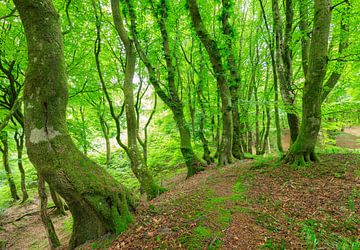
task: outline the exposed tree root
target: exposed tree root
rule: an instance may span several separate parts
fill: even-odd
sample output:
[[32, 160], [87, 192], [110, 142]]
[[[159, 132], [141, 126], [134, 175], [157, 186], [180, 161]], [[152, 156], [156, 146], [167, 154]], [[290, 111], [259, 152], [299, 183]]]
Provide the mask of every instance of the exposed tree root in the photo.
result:
[[289, 151], [282, 160], [284, 164], [290, 164], [296, 167], [300, 166], [303, 167], [314, 162], [318, 162], [320, 161], [318, 157], [314, 151], [308, 152], [300, 152], [296, 153], [296, 152]]

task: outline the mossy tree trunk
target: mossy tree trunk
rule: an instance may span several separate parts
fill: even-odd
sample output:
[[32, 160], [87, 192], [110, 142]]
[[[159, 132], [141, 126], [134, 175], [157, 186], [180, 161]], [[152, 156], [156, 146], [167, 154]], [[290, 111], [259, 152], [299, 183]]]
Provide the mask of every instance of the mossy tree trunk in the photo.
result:
[[11, 196], [14, 201], [16, 201], [20, 199], [17, 193], [17, 191], [12, 172], [10, 167], [9, 160], [9, 152], [8, 139], [8, 135], [6, 131], [1, 131], [0, 134], [0, 140], [2, 144], [1, 146], [0, 144], [0, 150], [2, 153], [2, 157], [3, 163], [8, 181], [8, 183], [10, 190]]
[[295, 104], [295, 93], [293, 89], [293, 84], [292, 80], [293, 76], [292, 61], [292, 50], [291, 46], [292, 40], [293, 12], [293, 5], [292, 0], [285, 0], [285, 14], [286, 18], [285, 22], [284, 35], [283, 33], [282, 22], [280, 13], [278, 0], [272, 0], [273, 19], [274, 23], [275, 43], [275, 63], [277, 71], [277, 75], [280, 83], [280, 90], [286, 111], [288, 123], [290, 131], [291, 143], [294, 143], [298, 135], [299, 131], [299, 119], [296, 111]]
[[57, 235], [51, 219], [47, 211], [47, 201], [48, 201], [46, 192], [45, 183], [44, 179], [40, 176], [38, 176], [38, 192], [40, 200], [40, 213], [41, 219], [45, 228], [49, 243], [50, 247], [50, 249], [55, 249], [61, 245]]
[[23, 157], [24, 137], [24, 133], [23, 129], [20, 133], [18, 130], [16, 130], [14, 135], [14, 139], [16, 143], [17, 152], [18, 158], [17, 156], [18, 167], [20, 174], [21, 181], [22, 201], [23, 202], [25, 202], [28, 198], [29, 197], [26, 189], [26, 182], [25, 171], [23, 165]]
[[233, 152], [232, 148], [233, 142], [233, 121], [231, 95], [226, 75], [226, 70], [223, 63], [223, 59], [221, 55], [220, 50], [216, 42], [209, 34], [205, 26], [204, 25], [200, 14], [198, 5], [196, 0], [187, 0], [187, 3], [192, 23], [197, 35], [204, 46], [209, 56], [215, 75], [221, 99], [222, 123], [222, 135], [219, 156], [219, 165], [229, 164], [233, 162]]
[[156, 93], [161, 99], [171, 110], [180, 135], [180, 149], [188, 170], [187, 177], [189, 177], [205, 169], [203, 165], [195, 153], [192, 146], [190, 130], [185, 118], [183, 104], [178, 95], [175, 84], [175, 70], [172, 61], [171, 62], [170, 47], [167, 36], [166, 23], [167, 7], [165, 1], [161, 1], [160, 12], [160, 16], [156, 15], [159, 13], [154, 13], [160, 27], [161, 35], [162, 39], [164, 56], [166, 61], [166, 67], [168, 75], [167, 83], [167, 87], [169, 94], [167, 94], [161, 86], [156, 74], [155, 69], [147, 55], [143, 50], [137, 37], [136, 15], [133, 2], [126, 0], [126, 4], [129, 11], [131, 22], [131, 31], [136, 49], [142, 61], [146, 67], [149, 75], [149, 80], [153, 87]]
[[54, 203], [56, 207], [56, 213], [58, 213], [60, 215], [66, 215], [65, 208], [62, 200], [60, 196], [56, 193], [54, 189], [49, 186], [51, 198]]
[[321, 122], [321, 103], [322, 87], [327, 67], [328, 43], [331, 18], [331, 5], [330, 0], [315, 0], [314, 7], [314, 16], [312, 36], [310, 43], [309, 58], [309, 63], [304, 86], [302, 110], [303, 109], [302, 121], [299, 134], [296, 140], [289, 150], [284, 160], [286, 162], [293, 163], [296, 165], [304, 165], [306, 162], [317, 161], [318, 159], [315, 153], [315, 146], [320, 128]]
[[138, 146], [137, 141], [139, 136], [138, 132], [138, 128], [134, 102], [133, 83], [136, 61], [136, 51], [133, 42], [130, 38], [124, 24], [122, 13], [120, 9], [119, 0], [111, 0], [111, 5], [114, 24], [117, 32], [124, 46], [125, 50], [126, 58], [124, 82], [123, 87], [127, 128], [127, 139], [128, 143], [126, 151], [131, 163], [131, 167], [135, 175], [141, 184], [141, 188], [147, 195], [148, 199], [153, 199], [166, 190], [157, 185], [144, 160], [143, 156]]
[[54, 7], [51, 0], [14, 0], [25, 30], [28, 49], [28, 67], [26, 75], [24, 96], [25, 104], [25, 131], [26, 145], [29, 158], [41, 176], [49, 183], [52, 188], [64, 198], [72, 214], [74, 222], [69, 248], [72, 249], [88, 240], [94, 239], [108, 233], [118, 233], [124, 231], [132, 219], [129, 210], [129, 206], [132, 202], [129, 192], [102, 168], [82, 154], [76, 147], [69, 134], [66, 122], [66, 109], [68, 97], [67, 80], [63, 47], [63, 41], [60, 27], [59, 16]]
[[244, 159], [244, 153], [241, 146], [241, 135], [239, 111], [239, 90], [241, 82], [240, 65], [236, 62], [233, 47], [234, 34], [233, 30], [234, 28], [229, 21], [230, 17], [230, 11], [233, 7], [233, 2], [230, 0], [222, 0], [222, 31], [225, 36], [225, 43], [229, 51], [226, 54], [226, 59], [231, 80], [230, 85], [230, 91], [232, 107], [233, 128], [232, 147], [232, 152], [233, 156], [237, 159]]

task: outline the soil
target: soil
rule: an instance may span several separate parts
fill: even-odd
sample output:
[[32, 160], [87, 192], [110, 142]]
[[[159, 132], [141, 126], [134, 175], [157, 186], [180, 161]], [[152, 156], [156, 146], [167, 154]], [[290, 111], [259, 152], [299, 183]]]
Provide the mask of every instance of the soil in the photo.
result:
[[[39, 200], [35, 199], [34, 201], [21, 205], [15, 205], [6, 210], [6, 212], [0, 216], [0, 242], [5, 242], [6, 246], [4, 249], [18, 250], [31, 249], [49, 249], [49, 246], [46, 234], [39, 213]], [[70, 237], [70, 231], [65, 229], [64, 221], [69, 220], [71, 216], [68, 211], [66, 216], [60, 216], [55, 213], [55, 208], [50, 208], [49, 212], [60, 241], [65, 243], [69, 241]]]
[[[330, 249], [338, 247], [338, 243], [345, 244], [358, 241], [360, 234], [360, 155], [345, 154], [333, 154], [331, 155], [320, 155], [322, 162], [307, 168], [297, 169], [287, 165], [280, 165], [274, 160], [243, 160], [222, 168], [210, 166], [204, 171], [188, 179], [182, 174], [178, 175], [164, 184], [170, 190], [150, 202], [143, 201], [134, 216], [135, 221], [126, 232], [115, 238], [110, 236], [84, 245], [79, 249], [254, 249], [263, 247], [270, 249], [299, 249], [303, 248]], [[6, 242], [6, 249], [48, 249], [48, 242], [38, 212], [38, 200], [21, 206], [16, 204], [0, 216], [0, 241]], [[50, 213], [59, 237], [65, 249], [70, 236], [70, 232], [65, 223], [71, 219], [69, 213], [63, 217], [54, 214], [50, 208]], [[350, 144], [360, 148], [358, 143], [360, 127], [347, 129], [343, 132], [355, 137], [337, 137], [338, 145]], [[240, 191], [235, 188], [240, 183]]]

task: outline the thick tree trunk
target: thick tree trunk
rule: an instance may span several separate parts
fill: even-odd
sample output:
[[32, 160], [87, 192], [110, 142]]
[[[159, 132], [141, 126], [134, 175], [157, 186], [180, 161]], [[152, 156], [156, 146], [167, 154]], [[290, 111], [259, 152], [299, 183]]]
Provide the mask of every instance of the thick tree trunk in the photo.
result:
[[141, 185], [141, 189], [147, 194], [148, 199], [153, 199], [161, 193], [165, 191], [165, 189], [156, 184], [142, 156], [137, 144], [138, 133], [138, 129], [134, 103], [133, 84], [134, 72], [135, 74], [136, 56], [135, 49], [132, 41], [129, 37], [125, 28], [123, 18], [120, 11], [119, 0], [111, 0], [112, 13], [115, 27], [120, 38], [125, 48], [126, 57], [125, 76], [123, 87], [127, 128], [128, 145], [126, 151], [130, 160], [132, 170], [139, 181]]
[[322, 88], [327, 66], [328, 43], [331, 18], [331, 4], [330, 0], [315, 0], [314, 7], [314, 23], [310, 47], [308, 72], [307, 72], [305, 81], [303, 97], [303, 110], [302, 121], [299, 135], [296, 141], [290, 148], [284, 160], [286, 162], [294, 163], [296, 165], [303, 165], [307, 162], [316, 161], [318, 160], [315, 153], [315, 146], [321, 123], [321, 101]]
[[26, 201], [28, 198], [29, 197], [26, 188], [26, 180], [25, 171], [23, 165], [23, 157], [24, 137], [24, 133], [22, 130], [21, 134], [18, 130], [15, 132], [14, 139], [16, 143], [18, 158], [17, 160], [18, 164], [18, 168], [20, 173], [21, 181], [22, 201], [22, 203]]
[[232, 108], [231, 96], [226, 75], [226, 71], [223, 64], [221, 54], [216, 41], [211, 38], [203, 23], [199, 10], [198, 5], [196, 0], [187, 0], [189, 8], [191, 19], [197, 35], [202, 43], [206, 49], [210, 59], [216, 78], [221, 99], [222, 123], [222, 135], [219, 156], [219, 165], [229, 164], [233, 162], [232, 150], [233, 138], [233, 125]]
[[10, 190], [11, 195], [13, 200], [16, 201], [20, 199], [17, 193], [16, 185], [15, 184], [10, 166], [9, 161], [9, 152], [8, 139], [8, 135], [6, 131], [0, 131], [0, 140], [2, 144], [2, 146], [0, 146], [0, 150], [2, 153], [2, 157], [3, 163], [8, 181], [8, 183]]
[[61, 245], [57, 235], [51, 219], [47, 211], [47, 201], [48, 201], [46, 192], [45, 183], [44, 179], [40, 176], [38, 174], [38, 192], [40, 200], [40, 216], [47, 234], [48, 239], [50, 247], [50, 249], [55, 249]]
[[117, 233], [124, 231], [132, 220], [127, 204], [131, 201], [128, 191], [102, 168], [82, 154], [76, 147], [70, 137], [66, 122], [66, 109], [68, 96], [67, 81], [63, 48], [63, 42], [60, 27], [59, 16], [50, 0], [14, 0], [26, 33], [29, 60], [25, 83], [24, 97], [25, 101], [25, 135], [29, 158], [39, 173], [65, 200], [72, 214], [74, 222], [72, 237], [68, 248], [72, 249], [88, 240], [96, 238], [110, 232]]

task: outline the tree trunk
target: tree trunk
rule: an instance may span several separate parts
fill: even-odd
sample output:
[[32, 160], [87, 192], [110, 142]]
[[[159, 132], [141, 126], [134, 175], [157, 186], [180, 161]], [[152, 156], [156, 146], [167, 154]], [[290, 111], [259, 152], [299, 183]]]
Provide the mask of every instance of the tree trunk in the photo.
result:
[[2, 144], [2, 146], [0, 146], [0, 150], [2, 153], [3, 164], [5, 169], [11, 194], [13, 200], [16, 201], [20, 199], [17, 193], [16, 186], [13, 177], [9, 162], [9, 152], [8, 139], [8, 135], [6, 131], [1, 131], [0, 134], [0, 140]]
[[135, 175], [141, 184], [141, 188], [147, 195], [148, 199], [153, 199], [161, 193], [165, 191], [165, 189], [156, 184], [154, 179], [147, 166], [145, 163], [137, 144], [138, 134], [138, 129], [134, 103], [133, 84], [134, 72], [135, 74], [136, 56], [135, 49], [132, 41], [129, 37], [124, 25], [123, 17], [122, 17], [119, 4], [119, 0], [111, 0], [111, 5], [114, 23], [117, 32], [125, 48], [126, 58], [125, 72], [123, 88], [124, 96], [126, 120], [127, 124], [127, 135], [128, 145], [126, 151], [131, 162], [131, 167]]
[[103, 113], [101, 114], [100, 115], [100, 123], [103, 134], [105, 140], [106, 150], [106, 165], [109, 166], [110, 166], [111, 158], [111, 149], [110, 145], [109, 130], [109, 126], [106, 121], [104, 115], [104, 113]]
[[227, 61], [230, 73], [231, 78], [230, 91], [232, 107], [233, 129], [233, 137], [232, 152], [233, 156], [237, 159], [244, 159], [244, 153], [241, 147], [241, 137], [242, 137], [240, 128], [239, 107], [239, 93], [238, 95], [241, 79], [239, 71], [240, 65], [237, 65], [234, 54], [233, 47], [233, 34], [232, 30], [235, 28], [229, 23], [230, 13], [230, 9], [233, 4], [231, 0], [222, 0], [222, 31], [226, 38], [226, 43], [228, 51], [227, 56]]
[[268, 23], [265, 12], [264, 6], [262, 0], [259, 0], [262, 11], [263, 18], [264, 20], [268, 35], [268, 41], [267, 41], [270, 52], [273, 76], [274, 94], [274, 114], [275, 118], [276, 134], [277, 146], [278, 150], [282, 153], [283, 152], [282, 141], [282, 140], [279, 111], [278, 104], [278, 81], [276, 65], [274, 48], [274, 44], [273, 40]]
[[187, 0], [189, 8], [191, 19], [197, 35], [202, 43], [206, 49], [210, 59], [215, 75], [221, 99], [222, 123], [223, 123], [222, 134], [219, 156], [219, 165], [229, 164], [233, 162], [232, 151], [233, 131], [232, 108], [231, 96], [226, 75], [226, 71], [223, 64], [221, 54], [216, 41], [211, 38], [203, 23], [196, 0]]
[[[178, 128], [180, 136], [180, 148], [188, 170], [187, 176], [189, 177], [205, 169], [193, 150], [191, 142], [191, 136], [190, 131], [186, 122], [183, 110], [183, 105], [175, 87], [174, 78], [175, 74], [171, 60], [169, 42], [168, 44], [166, 26], [166, 2], [161, 2], [161, 17], [157, 17], [161, 33], [163, 45], [163, 49], [165, 57], [168, 74], [168, 82], [169, 95], [167, 95], [161, 87], [159, 82], [156, 76], [154, 68], [146, 54], [144, 52], [140, 45], [137, 37], [136, 22], [135, 23], [136, 18], [135, 11], [132, 3], [128, 0], [126, 0], [127, 7], [128, 7], [131, 20], [131, 29], [136, 49], [141, 59], [147, 68], [149, 75], [149, 81], [153, 86], [157, 94], [171, 110]], [[157, 16], [157, 12], [153, 14]]]
[[204, 77], [204, 70], [203, 72], [204, 66], [204, 58], [202, 52], [201, 54], [200, 63], [199, 82], [197, 88], [197, 95], [198, 101], [200, 105], [201, 111], [201, 115], [199, 127], [199, 136], [201, 140], [203, 147], [203, 159], [209, 164], [213, 163], [215, 161], [214, 160], [211, 156], [211, 152], [208, 145], [208, 141], [206, 138], [204, 128], [206, 118], [206, 114], [204, 101], [202, 95], [203, 95]]
[[310, 47], [308, 72], [307, 72], [304, 86], [303, 101], [302, 109], [303, 108], [302, 122], [299, 135], [296, 141], [290, 148], [284, 160], [286, 162], [293, 163], [296, 165], [304, 165], [306, 162], [317, 161], [318, 159], [315, 153], [315, 146], [321, 123], [321, 102], [322, 86], [326, 72], [327, 65], [328, 43], [331, 18], [331, 4], [329, 0], [315, 0], [314, 7], [314, 23]]
[[38, 174], [38, 192], [40, 200], [40, 213], [43, 224], [46, 231], [49, 243], [51, 249], [55, 249], [61, 245], [56, 233], [56, 232], [51, 219], [47, 211], [47, 201], [48, 201], [45, 187], [45, 183], [44, 179], [40, 176]]
[[277, 74], [280, 84], [280, 89], [282, 97], [285, 107], [287, 115], [288, 123], [290, 131], [291, 143], [292, 143], [296, 140], [299, 130], [299, 120], [296, 112], [295, 105], [295, 96], [292, 85], [293, 70], [292, 67], [292, 53], [291, 46], [292, 38], [291, 40], [293, 17], [292, 0], [286, 0], [286, 13], [285, 33], [283, 38], [282, 29], [282, 22], [279, 9], [278, 0], [272, 0], [273, 18], [274, 22], [275, 42], [275, 55]]
[[26, 180], [25, 171], [23, 165], [23, 156], [24, 138], [24, 134], [23, 129], [21, 133], [17, 130], [16, 131], [14, 137], [14, 139], [16, 143], [18, 158], [17, 160], [18, 164], [18, 168], [20, 173], [21, 181], [22, 201], [22, 203], [26, 201], [28, 198], [29, 197], [26, 188]]
[[29, 158], [41, 176], [64, 198], [72, 214], [74, 222], [69, 248], [72, 249], [88, 240], [94, 239], [108, 233], [118, 233], [124, 231], [132, 220], [127, 204], [132, 205], [129, 192], [102, 168], [82, 154], [76, 147], [69, 134], [66, 122], [66, 109], [68, 97], [67, 80], [63, 47], [63, 41], [60, 27], [59, 16], [50, 0], [14, 0], [26, 33], [29, 63], [26, 75], [24, 96], [25, 102], [25, 127], [26, 145]]

